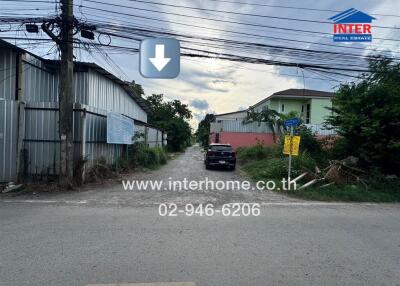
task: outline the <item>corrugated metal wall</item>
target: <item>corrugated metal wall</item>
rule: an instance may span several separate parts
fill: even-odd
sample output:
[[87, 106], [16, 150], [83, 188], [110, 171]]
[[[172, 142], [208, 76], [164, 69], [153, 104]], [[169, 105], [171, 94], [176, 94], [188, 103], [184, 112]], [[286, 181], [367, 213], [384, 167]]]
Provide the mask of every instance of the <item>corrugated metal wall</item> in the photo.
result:
[[156, 129], [152, 127], [148, 127], [147, 130], [147, 143], [150, 147], [161, 146], [163, 141], [163, 137], [162, 139], [163, 134], [161, 131]]
[[0, 49], [0, 99], [11, 100], [15, 100], [16, 92], [16, 76], [17, 68], [16, 70], [17, 60], [17, 54], [9, 49]]
[[[90, 67], [88, 72], [82, 71], [74, 73], [74, 96], [75, 100], [74, 117], [74, 155], [77, 160], [82, 153], [86, 157], [88, 169], [98, 160], [103, 159], [110, 165], [123, 155], [125, 145], [106, 144], [106, 131], [107, 111], [113, 111], [142, 122], [147, 122], [147, 114], [119, 84], [102, 75]], [[41, 60], [29, 54], [25, 54], [22, 63], [23, 80], [22, 89], [22, 99], [26, 102], [24, 111], [25, 125], [23, 143], [25, 163], [21, 166], [27, 174], [36, 177], [57, 175], [59, 171], [60, 149], [60, 142], [58, 130], [59, 113], [58, 109], [59, 77], [56, 71], [47, 68]], [[14, 181], [17, 176], [17, 148], [19, 103], [16, 99], [17, 65], [17, 53], [9, 49], [0, 49], [0, 181]], [[145, 141], [151, 146], [157, 146], [162, 145], [162, 132], [154, 128], [135, 124], [135, 130], [148, 134], [148, 138], [140, 138], [139, 141]], [[82, 137], [84, 133], [86, 137], [84, 150], [82, 150]], [[89, 111], [84, 114], [83, 110]], [[85, 127], [85, 132], [81, 129]]]
[[25, 80], [24, 92], [25, 94], [25, 102], [58, 102], [58, 76], [51, 72], [47, 70], [41, 60], [35, 57], [28, 54], [23, 61], [23, 68]]
[[[48, 70], [41, 60], [28, 54], [23, 62], [23, 67], [25, 79], [25, 102], [58, 102], [59, 86], [59, 75], [53, 70]], [[80, 103], [87, 104], [88, 100], [88, 79], [89, 77], [87, 72], [74, 72], [74, 101]]]
[[261, 123], [256, 122], [245, 124], [243, 124], [241, 120], [221, 120], [220, 125], [222, 130], [220, 131], [231, 132], [243, 132], [264, 133], [271, 133], [271, 130], [266, 123], [261, 122]]
[[17, 173], [17, 140], [18, 108], [18, 102], [9, 100], [4, 100], [0, 99], [0, 182], [16, 181]]
[[[245, 124], [243, 124], [241, 120], [219, 120], [219, 122], [212, 122], [210, 125], [210, 133], [229, 132], [233, 132], [244, 133], [248, 132], [255, 133], [272, 133], [271, 130], [266, 123], [261, 122], [261, 123], [256, 122]], [[336, 135], [335, 131], [327, 128], [322, 124], [304, 124], [317, 135], [325, 136], [332, 135]]]
[[116, 144], [107, 144], [107, 112], [103, 110], [82, 104], [79, 109], [85, 109], [88, 111], [85, 118], [82, 116], [84, 115], [83, 111], [75, 111], [74, 130], [74, 134], [75, 148], [81, 148], [82, 140], [82, 136], [83, 120], [86, 120], [85, 127], [86, 125], [86, 138], [84, 154], [85, 159], [87, 160], [86, 167], [90, 168], [100, 159], [105, 160], [108, 164], [112, 164], [116, 162], [116, 160], [122, 156], [125, 146]]
[[16, 181], [17, 173], [17, 147], [18, 113], [18, 103], [16, 99], [17, 59], [17, 53], [9, 49], [0, 48], [0, 53], [0, 182]]
[[122, 87], [94, 70], [90, 69], [88, 74], [88, 78], [89, 92], [88, 102], [82, 102], [82, 103], [101, 109], [127, 115], [132, 118], [145, 122], [147, 122], [147, 115], [145, 111], [132, 99]]
[[58, 104], [54, 102], [35, 102], [26, 104], [25, 109], [25, 127], [24, 148], [26, 151], [27, 158], [26, 165], [26, 169], [29, 175], [56, 175], [59, 170], [60, 147], [59, 145], [58, 122], [59, 118], [58, 111]]

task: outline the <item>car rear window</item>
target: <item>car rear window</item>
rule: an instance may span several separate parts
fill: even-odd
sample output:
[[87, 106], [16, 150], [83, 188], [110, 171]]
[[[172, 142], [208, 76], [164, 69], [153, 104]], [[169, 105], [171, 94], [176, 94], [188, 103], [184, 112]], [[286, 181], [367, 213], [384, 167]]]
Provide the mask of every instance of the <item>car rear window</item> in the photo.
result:
[[214, 151], [232, 151], [232, 147], [230, 146], [224, 145], [220, 145], [222, 146], [211, 146], [211, 150]]

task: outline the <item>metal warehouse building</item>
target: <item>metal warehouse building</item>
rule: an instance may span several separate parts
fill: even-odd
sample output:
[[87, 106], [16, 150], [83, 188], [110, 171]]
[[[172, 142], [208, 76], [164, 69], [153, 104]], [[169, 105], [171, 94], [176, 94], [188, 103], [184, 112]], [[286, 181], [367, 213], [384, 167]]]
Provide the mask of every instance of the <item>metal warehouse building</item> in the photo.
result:
[[[60, 153], [60, 140], [58, 129], [59, 62], [41, 58], [0, 39], [0, 182], [15, 181], [18, 176], [40, 177], [57, 176], [59, 171]], [[147, 124], [147, 107], [143, 99], [134, 92], [130, 83], [124, 82], [96, 64], [90, 63], [76, 62], [74, 68], [74, 113], [73, 126], [74, 148], [74, 159], [87, 158], [86, 167], [90, 167], [98, 160], [103, 158], [109, 163], [115, 163], [117, 159], [121, 157], [126, 149], [126, 145], [106, 144], [107, 113], [111, 111], [129, 118], [134, 122], [135, 130], [145, 134], [144, 139], [149, 146], [164, 145], [166, 137], [163, 132]]]

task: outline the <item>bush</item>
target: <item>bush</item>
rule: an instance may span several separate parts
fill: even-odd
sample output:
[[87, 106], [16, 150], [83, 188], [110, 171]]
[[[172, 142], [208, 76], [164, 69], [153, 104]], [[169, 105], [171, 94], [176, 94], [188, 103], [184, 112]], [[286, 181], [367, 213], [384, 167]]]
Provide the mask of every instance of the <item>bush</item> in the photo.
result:
[[154, 148], [153, 148], [156, 154], [158, 164], [163, 165], [167, 163], [167, 159], [168, 159], [167, 155], [165, 151], [162, 147], [156, 147]]
[[258, 181], [262, 180], [281, 179], [287, 176], [287, 161], [283, 158], [272, 158], [270, 159], [257, 160], [248, 164], [244, 167], [245, 171], [251, 176], [251, 178]]
[[300, 152], [299, 156], [293, 156], [292, 167], [293, 165], [292, 172], [292, 177], [298, 176], [299, 175], [305, 171], [310, 170], [310, 171], [314, 171], [315, 167], [317, 164], [316, 160], [306, 151], [301, 153]]
[[129, 160], [126, 158], [121, 158], [123, 157], [119, 158], [118, 159], [115, 165], [115, 170], [118, 171], [128, 171], [130, 166], [129, 165]]
[[158, 167], [167, 163], [167, 155], [163, 147], [150, 147], [142, 143], [137, 143], [131, 146], [130, 154], [130, 165], [134, 167], [143, 167], [153, 169]]
[[89, 182], [94, 182], [101, 181], [115, 177], [117, 175], [114, 171], [111, 165], [107, 164], [106, 159], [104, 158], [99, 158], [101, 159], [97, 160], [94, 164], [88, 171], [86, 180]]
[[[281, 180], [282, 178], [287, 177], [288, 169], [288, 157], [281, 157], [279, 158], [265, 158], [260, 160], [256, 160], [247, 164], [244, 168], [246, 172], [248, 172], [251, 177], [256, 180], [266, 180], [277, 179]], [[299, 175], [306, 170], [312, 170], [315, 168], [316, 164], [315, 160], [306, 152], [302, 152], [299, 156], [293, 156], [292, 165], [292, 178]]]
[[237, 152], [237, 158], [243, 162], [247, 162], [251, 160], [257, 160], [269, 158], [280, 157], [281, 155], [281, 151], [282, 151], [280, 146], [266, 146], [262, 145], [260, 142], [255, 145], [250, 147], [239, 147], [236, 152]]

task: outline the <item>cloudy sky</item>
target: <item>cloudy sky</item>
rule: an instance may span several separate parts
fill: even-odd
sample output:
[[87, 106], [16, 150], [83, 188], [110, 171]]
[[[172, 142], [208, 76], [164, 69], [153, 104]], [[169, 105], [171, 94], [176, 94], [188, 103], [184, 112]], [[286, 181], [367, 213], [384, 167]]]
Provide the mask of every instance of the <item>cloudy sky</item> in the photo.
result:
[[[350, 46], [352, 53], [365, 55], [375, 50], [398, 57], [400, 38], [400, 30], [384, 28], [373, 28], [373, 37], [382, 39], [374, 39], [372, 43], [351, 43], [341, 44], [336, 48], [330, 34], [317, 34], [297, 32], [289, 29], [299, 29], [327, 33], [332, 33], [332, 24], [319, 22], [329, 22], [328, 18], [342, 11], [352, 8], [360, 10], [377, 18], [372, 25], [390, 27], [400, 27], [400, 0], [370, 0], [348, 1], [326, 0], [322, 1], [270, 0], [228, 0], [224, 1], [206, 0], [146, 0], [142, 1], [128, 0], [109, 1], [101, 0], [97, 1], [129, 6], [133, 8], [114, 7], [86, 0], [76, 0], [76, 12], [82, 18], [102, 20], [121, 25], [127, 24], [189, 35], [196, 39], [205, 37], [306, 49], [332, 51], [349, 51], [342, 46]], [[137, 54], [110, 52], [109, 56], [118, 67], [111, 65], [95, 53], [91, 55], [84, 52], [74, 52], [79, 59], [98, 63], [125, 80], [133, 80], [143, 86], [146, 94], [163, 93], [167, 99], [178, 99], [188, 104], [195, 115], [191, 123], [194, 128], [206, 113], [223, 113], [244, 109], [277, 91], [292, 88], [305, 88], [331, 91], [337, 87], [340, 81], [345, 81], [351, 78], [326, 76], [305, 71], [295, 67], [290, 68], [234, 62], [213, 58], [209, 59], [181, 57], [181, 73], [176, 79], [158, 80], [143, 78], [138, 71], [139, 59]], [[208, 49], [218, 53], [231, 53], [268, 59], [278, 59], [293, 62], [308, 62], [308, 60], [294, 55], [282, 57], [263, 51], [255, 54], [226, 47], [210, 48], [210, 42], [197, 41], [190, 44], [191, 48]], [[113, 45], [131, 46], [136, 49], [139, 45], [131, 41], [111, 38]], [[272, 18], [267, 16], [312, 20], [316, 22], [295, 21]], [[347, 62], [337, 58], [338, 64], [346, 66]], [[298, 7], [307, 9], [296, 9], [270, 6]], [[189, 9], [177, 6], [187, 6], [201, 9]], [[95, 7], [107, 11], [95, 10], [85, 7]], [[157, 22], [145, 17], [155, 17]], [[264, 26], [278, 27], [283, 29], [268, 28]], [[175, 6], [156, 5], [157, 3], [166, 4]], [[281, 37], [287, 40], [276, 40]], [[268, 17], [254, 16], [263, 15]], [[41, 51], [47, 50], [42, 47]]]

